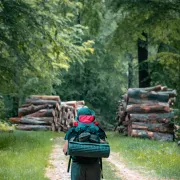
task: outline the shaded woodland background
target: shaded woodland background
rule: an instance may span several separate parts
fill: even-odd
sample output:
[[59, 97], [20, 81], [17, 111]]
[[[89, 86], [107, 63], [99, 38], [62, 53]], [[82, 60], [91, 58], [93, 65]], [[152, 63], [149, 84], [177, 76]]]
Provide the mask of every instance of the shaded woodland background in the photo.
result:
[[[99, 119], [105, 121], [110, 124], [116, 124], [116, 112], [119, 100], [129, 87], [147, 87], [159, 84], [177, 90], [177, 94], [180, 94], [180, 33], [179, 29], [180, 19], [180, 2], [177, 0], [123, 0], [119, 1], [107, 0], [78, 0], [74, 1], [68, 0], [17, 0], [13, 1], [9, 0], [0, 0], [0, 111], [0, 119], [6, 119], [17, 115], [18, 108], [24, 101], [27, 96], [34, 94], [59, 95], [62, 101], [75, 100], [84, 100], [89, 107], [94, 109]], [[180, 107], [180, 100], [178, 96], [175, 105], [178, 110]]]

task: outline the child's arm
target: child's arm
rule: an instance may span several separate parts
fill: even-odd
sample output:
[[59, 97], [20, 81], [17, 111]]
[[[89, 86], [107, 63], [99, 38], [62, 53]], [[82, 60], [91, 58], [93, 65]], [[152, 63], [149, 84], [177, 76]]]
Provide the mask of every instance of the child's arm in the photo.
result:
[[68, 142], [68, 141], [67, 139], [64, 145], [63, 150], [63, 151], [66, 156], [67, 154]]

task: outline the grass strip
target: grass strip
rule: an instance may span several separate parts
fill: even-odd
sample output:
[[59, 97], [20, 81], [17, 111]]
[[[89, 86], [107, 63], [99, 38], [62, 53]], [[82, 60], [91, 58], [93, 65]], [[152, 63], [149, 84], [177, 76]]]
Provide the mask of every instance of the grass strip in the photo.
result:
[[104, 176], [103, 180], [120, 180], [122, 179], [117, 176], [117, 171], [115, 167], [116, 166], [114, 166], [105, 160], [103, 158], [103, 178]]
[[139, 167], [144, 167], [143, 172], [148, 172], [147, 175], [159, 177], [169, 179], [179, 179], [180, 175], [180, 147], [177, 146], [177, 143], [173, 142], [163, 142], [152, 140], [138, 138], [121, 136], [119, 133], [112, 132], [108, 132], [107, 134], [109, 143], [111, 147], [111, 151], [118, 152], [120, 152], [120, 154], [130, 167], [134, 168], [139, 169], [143, 169]]
[[45, 171], [46, 166], [47, 168], [48, 163], [49, 155], [52, 149], [53, 142], [52, 139], [59, 135], [58, 133], [38, 131], [39, 132], [33, 131], [16, 131], [13, 133], [0, 133], [0, 179], [7, 180], [43, 180], [48, 179], [44, 177]]

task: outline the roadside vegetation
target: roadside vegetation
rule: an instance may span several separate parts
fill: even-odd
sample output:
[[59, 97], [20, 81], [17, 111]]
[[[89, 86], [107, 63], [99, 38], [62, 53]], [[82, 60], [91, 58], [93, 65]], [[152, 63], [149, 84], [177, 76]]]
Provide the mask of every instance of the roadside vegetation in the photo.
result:
[[[45, 168], [49, 165], [48, 161], [51, 150], [52, 152], [53, 139], [59, 136], [63, 137], [65, 133], [41, 132], [33, 132], [15, 131], [12, 133], [0, 133], [0, 176], [2, 179], [21, 180], [27, 179], [36, 180], [42, 180], [48, 179], [44, 177], [45, 172]], [[111, 151], [118, 152], [120, 157], [128, 167], [143, 173], [147, 176], [170, 179], [179, 179], [180, 175], [180, 170], [179, 166], [180, 162], [180, 149], [177, 145], [177, 143], [171, 142], [162, 142], [145, 139], [126, 137], [114, 132], [108, 132], [107, 134], [109, 143], [111, 147]], [[104, 178], [114, 180], [121, 179], [116, 176], [117, 169], [111, 165], [107, 162], [103, 160], [103, 170]]]
[[141, 172], [146, 174], [146, 176], [153, 176], [161, 178], [172, 179], [179, 179], [180, 175], [180, 149], [177, 144], [178, 143], [172, 142], [161, 142], [152, 140], [136, 138], [122, 136], [118, 133], [110, 132], [107, 133], [108, 136], [108, 140], [110, 144], [111, 148], [111, 151], [115, 152], [119, 152], [119, 156], [123, 159], [124, 159], [128, 166]]
[[48, 179], [44, 177], [45, 170], [45, 166], [46, 168], [48, 164], [49, 155], [52, 149], [52, 145], [53, 143], [52, 139], [59, 135], [59, 134], [51, 132], [29, 132], [19, 131], [15, 131], [12, 133], [0, 133], [0, 160], [1, 158], [0, 165], [0, 179], [23, 180], [43, 180]]

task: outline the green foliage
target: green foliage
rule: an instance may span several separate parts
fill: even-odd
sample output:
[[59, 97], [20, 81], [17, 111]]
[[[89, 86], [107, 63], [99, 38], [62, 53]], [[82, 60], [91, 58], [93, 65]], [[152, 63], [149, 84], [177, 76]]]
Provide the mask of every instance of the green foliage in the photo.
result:
[[108, 179], [111, 180], [109, 179], [114, 180], [121, 180], [121, 178], [117, 177], [118, 172], [114, 166], [106, 161], [107, 160], [103, 159], [103, 175], [104, 179]]
[[48, 178], [44, 178], [45, 168], [48, 164], [49, 155], [51, 151], [53, 142], [51, 139], [56, 137], [58, 135], [57, 134], [50, 132], [32, 132], [14, 131], [16, 132], [10, 134], [4, 133], [0, 133], [0, 160], [1, 158], [0, 164], [1, 168], [0, 169], [0, 174], [2, 179], [22, 180], [27, 179], [31, 179], [35, 180], [39, 179], [43, 180]]
[[123, 158], [124, 158], [128, 165], [129, 166], [130, 166], [134, 169], [141, 171], [141, 167], [143, 167], [143, 172], [141, 173], [147, 172], [146, 177], [151, 176], [152, 179], [152, 173], [147, 173], [154, 171], [153, 176], [157, 176], [160, 178], [175, 179], [179, 179], [180, 174], [179, 170], [180, 156], [180, 150], [176, 142], [162, 142], [151, 140], [137, 138], [131, 137], [126, 137], [122, 136], [117, 133], [108, 133], [108, 140], [110, 144], [111, 148], [112, 151], [119, 152]]
[[[69, 65], [69, 62], [76, 61], [82, 62], [86, 60], [86, 56], [93, 52], [91, 46], [94, 42], [90, 41], [83, 41], [81, 37], [86, 29], [85, 27], [78, 25], [74, 22], [76, 12], [74, 11], [81, 6], [79, 3], [68, 1], [38, 1], [34, 0], [30, 1], [25, 1], [17, 0], [19, 1], [1, 0], [0, 5], [1, 26], [0, 29], [1, 34], [0, 37], [0, 45], [2, 50], [0, 56], [0, 73], [2, 78], [0, 84], [1, 87], [0, 92], [15, 93], [21, 96], [25, 94], [40, 93], [44, 93], [53, 94], [53, 84], [59, 84], [60, 82], [57, 78], [57, 73], [62, 69], [68, 69]], [[38, 85], [34, 87], [33, 85]]]
[[[57, 94], [61, 94], [62, 100], [80, 100], [84, 99], [91, 108], [95, 108], [96, 114], [99, 114], [101, 119], [105, 120], [112, 124], [114, 121], [114, 117], [118, 101], [121, 95], [126, 91], [127, 87], [127, 64], [124, 60], [122, 54], [121, 57], [117, 49], [112, 45], [115, 48], [110, 48], [109, 43], [116, 28], [116, 23], [114, 19], [114, 14], [108, 10], [103, 1], [98, 1], [92, 2], [88, 1], [84, 1], [82, 9], [80, 9], [79, 14], [79, 22], [83, 25], [89, 25], [88, 33], [86, 35], [86, 39], [92, 39], [95, 43], [93, 47], [95, 51], [93, 55], [89, 56], [88, 60], [83, 64], [76, 63], [72, 63], [70, 68], [68, 72], [63, 72], [61, 75], [63, 80], [61, 85], [56, 87]], [[93, 14], [99, 14], [96, 16]]]
[[5, 114], [5, 106], [4, 102], [2, 98], [0, 98], [0, 119], [4, 118]]
[[15, 125], [9, 125], [8, 123], [1, 120], [0, 121], [0, 132], [13, 132], [15, 128]]

